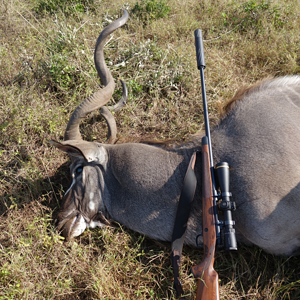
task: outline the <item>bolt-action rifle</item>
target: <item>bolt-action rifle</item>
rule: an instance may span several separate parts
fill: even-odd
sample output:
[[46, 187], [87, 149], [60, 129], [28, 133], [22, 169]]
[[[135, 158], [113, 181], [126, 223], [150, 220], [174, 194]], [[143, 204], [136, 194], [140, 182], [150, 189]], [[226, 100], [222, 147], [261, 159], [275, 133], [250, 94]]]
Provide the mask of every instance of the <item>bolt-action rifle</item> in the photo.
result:
[[[216, 246], [224, 246], [226, 250], [237, 250], [237, 245], [235, 235], [234, 222], [232, 219], [231, 211], [235, 209], [235, 203], [230, 201], [231, 194], [229, 191], [229, 166], [227, 162], [218, 163], [214, 168], [211, 142], [209, 122], [205, 87], [204, 74], [205, 65], [202, 36], [202, 32], [199, 28], [195, 33], [196, 49], [198, 69], [200, 70], [206, 135], [202, 140], [202, 198], [203, 234], [202, 232], [203, 240], [204, 256], [202, 261], [197, 265], [193, 267], [191, 271], [198, 280], [196, 300], [214, 300], [219, 299], [218, 273], [213, 268], [214, 262], [215, 250]], [[174, 280], [173, 285], [176, 291], [177, 297], [181, 300], [185, 299], [181, 283], [179, 277], [179, 270], [183, 243], [187, 225], [190, 209], [196, 188], [197, 182], [194, 168], [196, 159], [196, 151], [192, 156], [185, 176], [177, 210], [173, 231], [171, 249], [171, 259], [174, 275]], [[219, 221], [217, 204], [223, 213], [223, 221]], [[198, 239], [199, 235], [196, 242], [199, 246]]]
[[[197, 64], [201, 77], [202, 94], [206, 135], [202, 140], [202, 192], [203, 242], [204, 253], [203, 260], [191, 270], [193, 274], [198, 280], [196, 300], [212, 300], [219, 299], [219, 292], [218, 273], [213, 269], [214, 262], [215, 250], [216, 246], [224, 245], [226, 250], [237, 250], [237, 245], [235, 235], [234, 222], [232, 219], [231, 211], [235, 209], [235, 203], [230, 201], [229, 182], [229, 164], [225, 162], [218, 163], [214, 168], [207, 104], [205, 87], [204, 72], [205, 64], [203, 43], [201, 29], [195, 30], [195, 37]], [[221, 199], [219, 207], [223, 213], [224, 221], [220, 221], [218, 217], [218, 210], [217, 203]]]

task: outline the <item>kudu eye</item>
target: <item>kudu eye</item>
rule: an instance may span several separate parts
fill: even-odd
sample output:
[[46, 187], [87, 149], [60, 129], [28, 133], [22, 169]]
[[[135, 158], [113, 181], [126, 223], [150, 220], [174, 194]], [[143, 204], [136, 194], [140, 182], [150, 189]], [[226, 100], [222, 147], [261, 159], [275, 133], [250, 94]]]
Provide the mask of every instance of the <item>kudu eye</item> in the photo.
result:
[[77, 173], [75, 174], [79, 174], [82, 173], [83, 169], [84, 168], [80, 166], [78, 167], [77, 168], [75, 172]]

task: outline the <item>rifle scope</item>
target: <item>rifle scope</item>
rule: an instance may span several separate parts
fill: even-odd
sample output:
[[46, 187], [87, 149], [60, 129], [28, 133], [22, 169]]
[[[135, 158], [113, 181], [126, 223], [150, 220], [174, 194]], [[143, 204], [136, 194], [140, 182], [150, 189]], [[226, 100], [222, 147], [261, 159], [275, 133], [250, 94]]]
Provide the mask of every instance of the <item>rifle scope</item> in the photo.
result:
[[232, 219], [232, 215], [231, 211], [235, 209], [235, 203], [230, 201], [231, 194], [229, 191], [229, 166], [227, 162], [220, 162], [215, 166], [215, 170], [219, 188], [220, 188], [220, 198], [222, 199], [220, 203], [220, 210], [222, 210], [224, 215], [224, 223], [223, 227], [224, 237], [224, 244], [225, 250], [237, 250], [237, 245], [235, 233], [235, 229], [232, 226], [236, 224]]

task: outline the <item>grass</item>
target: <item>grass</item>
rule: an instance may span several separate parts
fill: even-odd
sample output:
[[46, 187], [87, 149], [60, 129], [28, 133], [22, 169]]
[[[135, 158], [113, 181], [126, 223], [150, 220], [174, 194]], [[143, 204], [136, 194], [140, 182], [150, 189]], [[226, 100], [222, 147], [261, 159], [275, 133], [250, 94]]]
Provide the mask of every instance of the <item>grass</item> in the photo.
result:
[[[265, 77], [299, 73], [300, 67], [299, 7], [295, 1], [233, 0], [198, 1], [152, 0], [104, 1], [70, 0], [66, 1], [50, 0], [0, 0], [0, 17], [0, 196], [0, 299], [173, 299], [172, 280], [168, 245], [152, 241], [117, 224], [110, 228], [88, 230], [74, 241], [63, 243], [53, 224], [59, 207], [60, 200], [69, 183], [68, 170], [68, 158], [49, 146], [48, 141], [53, 138], [62, 139], [69, 116], [80, 102], [98, 88], [99, 83], [93, 63], [93, 50], [97, 36], [104, 27], [119, 16], [122, 8], [129, 9], [130, 18], [126, 26], [114, 33], [105, 50], [106, 61], [115, 79], [122, 78], [129, 87], [129, 100], [125, 108], [116, 114], [120, 142], [137, 141], [142, 138], [171, 139], [182, 141], [203, 128], [199, 73], [196, 67], [193, 31], [198, 28], [203, 29], [206, 64], [205, 76], [211, 123], [216, 124], [222, 112], [222, 107], [241, 85], [249, 85]], [[255, 247], [240, 246], [237, 253], [217, 252], [215, 266], [220, 278], [220, 299], [300, 299], [299, 257], [274, 257]], [[190, 267], [201, 260], [202, 252], [185, 246], [181, 273], [184, 290], [192, 297], [195, 293], [196, 283], [189, 273]], [[104, 141], [106, 134], [106, 124], [95, 111], [80, 126], [85, 140]], [[120, 97], [119, 83], [112, 102]]]

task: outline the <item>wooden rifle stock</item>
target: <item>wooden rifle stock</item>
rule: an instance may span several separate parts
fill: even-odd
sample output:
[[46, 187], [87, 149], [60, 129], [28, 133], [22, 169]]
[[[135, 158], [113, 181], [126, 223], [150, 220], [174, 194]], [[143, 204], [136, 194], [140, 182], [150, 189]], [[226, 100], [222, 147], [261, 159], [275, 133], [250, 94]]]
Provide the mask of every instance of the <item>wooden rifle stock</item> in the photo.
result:
[[211, 169], [209, 155], [208, 139], [205, 136], [202, 140], [202, 205], [203, 227], [203, 240], [204, 256], [202, 261], [191, 269], [193, 274], [198, 280], [196, 300], [219, 300], [219, 292], [218, 273], [213, 269], [216, 243], [216, 234], [214, 210], [212, 184]]

